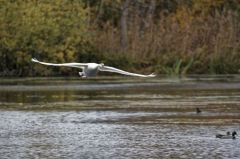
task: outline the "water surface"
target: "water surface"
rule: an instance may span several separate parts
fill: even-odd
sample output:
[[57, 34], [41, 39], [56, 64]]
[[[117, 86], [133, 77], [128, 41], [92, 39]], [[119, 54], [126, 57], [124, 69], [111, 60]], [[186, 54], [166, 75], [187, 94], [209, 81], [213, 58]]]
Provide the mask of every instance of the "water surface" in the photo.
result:
[[[217, 133], [226, 133], [226, 131], [237, 131], [240, 135], [240, 76], [194, 76], [186, 78], [169, 78], [161, 77], [149, 79], [108, 77], [86, 79], [70, 78], [36, 78], [0, 79], [0, 154], [2, 158], [101, 158], [240, 158], [240, 141], [238, 135], [236, 140], [223, 140], [214, 138]], [[197, 114], [196, 107], [201, 109], [203, 113]]]

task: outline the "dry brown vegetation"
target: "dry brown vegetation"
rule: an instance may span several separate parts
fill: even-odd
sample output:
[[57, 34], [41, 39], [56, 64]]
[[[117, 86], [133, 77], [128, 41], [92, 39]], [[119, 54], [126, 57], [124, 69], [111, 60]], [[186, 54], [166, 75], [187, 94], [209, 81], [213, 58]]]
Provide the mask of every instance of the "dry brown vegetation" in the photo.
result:
[[[215, 10], [213, 15], [205, 15], [202, 13], [193, 17], [186, 13], [183, 17], [176, 17], [175, 13], [167, 16], [161, 15], [154, 21], [149, 23], [149, 26], [145, 28], [143, 33], [140, 32], [141, 18], [136, 16], [129, 24], [128, 33], [128, 38], [129, 42], [127, 51], [121, 49], [120, 37], [121, 35], [120, 30], [114, 27], [106, 25], [101, 31], [97, 31], [97, 38], [95, 39], [95, 43], [101, 52], [105, 52], [106, 55], [114, 58], [117, 56], [124, 57], [124, 60], [128, 59], [128, 63], [135, 65], [135, 69], [137, 67], [153, 70], [156, 70], [160, 73], [171, 73], [171, 70], [165, 68], [170, 68], [174, 72], [180, 60], [181, 62], [180, 70], [175, 73], [196, 73], [237, 73], [240, 66], [240, 30], [239, 15], [233, 11], [225, 10], [220, 13], [219, 11]], [[186, 71], [186, 66], [189, 66]]]
[[153, 72], [173, 75], [188, 74], [220, 74], [239, 73], [240, 65], [240, 3], [236, 0], [172, 0], [166, 1], [148, 0], [119, 0], [113, 1], [109, 0], [73, 1], [74, 2], [62, 1], [54, 2], [47, 0], [43, 2], [32, 2], [16, 0], [10, 2], [6, 0], [1, 2], [0, 13], [0, 56], [1, 60], [0, 69], [1, 76], [15, 75], [20, 76], [38, 75], [45, 76], [52, 74], [56, 75], [75, 74], [76, 70], [61, 68], [52, 68], [33, 65], [30, 61], [31, 57], [36, 57], [43, 61], [54, 62], [103, 62], [107, 65], [110, 65], [131, 71], [146, 72]]

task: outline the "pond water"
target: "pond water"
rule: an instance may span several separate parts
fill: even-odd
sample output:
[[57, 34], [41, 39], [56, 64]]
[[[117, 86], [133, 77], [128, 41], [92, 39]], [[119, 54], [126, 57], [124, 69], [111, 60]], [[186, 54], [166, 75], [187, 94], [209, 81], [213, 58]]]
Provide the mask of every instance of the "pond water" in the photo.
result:
[[[0, 158], [107, 158], [236, 158], [240, 158], [240, 76], [236, 75], [229, 76], [193, 76], [185, 78], [168, 78], [164, 77], [150, 78], [105, 77], [85, 79], [73, 78], [34, 78], [0, 79]], [[238, 135], [236, 139], [220, 139], [214, 137], [218, 133], [224, 133], [228, 131], [237, 131]], [[200, 108], [201, 113], [196, 113], [196, 108]]]

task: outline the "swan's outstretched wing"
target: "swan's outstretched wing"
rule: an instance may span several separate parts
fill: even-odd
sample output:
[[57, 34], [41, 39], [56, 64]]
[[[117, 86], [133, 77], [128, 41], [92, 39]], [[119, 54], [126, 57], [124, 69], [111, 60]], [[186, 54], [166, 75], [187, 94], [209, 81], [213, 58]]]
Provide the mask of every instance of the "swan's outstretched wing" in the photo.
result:
[[82, 69], [88, 66], [87, 64], [83, 63], [64, 63], [60, 64], [48, 63], [39, 61], [35, 58], [32, 58], [31, 61], [34, 62], [39, 63], [44, 65], [55, 66], [62, 66], [69, 67], [82, 68]]
[[101, 66], [103, 67], [99, 67], [99, 71], [113, 72], [125, 75], [133, 76], [144, 77], [154, 77], [157, 76], [153, 73], [149, 75], [144, 75], [140, 74], [132, 73], [118, 69], [113, 67], [107, 66]]

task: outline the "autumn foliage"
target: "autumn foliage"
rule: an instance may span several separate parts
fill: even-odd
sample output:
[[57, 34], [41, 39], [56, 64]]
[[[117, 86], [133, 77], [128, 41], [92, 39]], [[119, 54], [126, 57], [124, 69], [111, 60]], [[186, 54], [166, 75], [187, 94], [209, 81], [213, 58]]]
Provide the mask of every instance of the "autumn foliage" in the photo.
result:
[[0, 0], [0, 76], [33, 76], [37, 75], [41, 76], [56, 75], [75, 75], [78, 70], [67, 68], [61, 68], [47, 67], [31, 63], [30, 59], [34, 57], [47, 62], [57, 63], [70, 62], [103, 62], [107, 65], [110, 65], [131, 71], [146, 72], [152, 72], [177, 75], [182, 74], [210, 74], [219, 74], [238, 73], [240, 68], [240, 2], [236, 0], [161, 0], [69, 0], [59, 0], [55, 1], [49, 0]]

